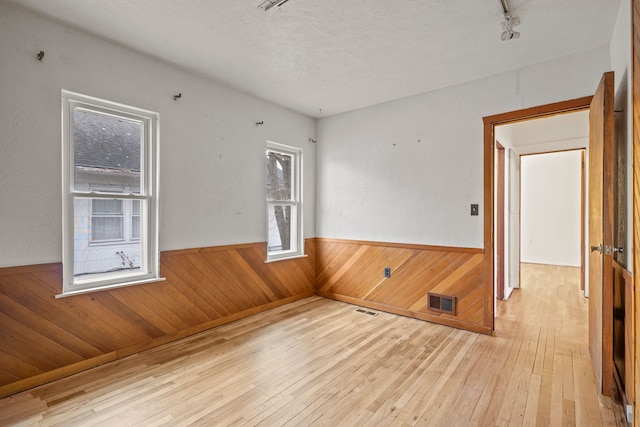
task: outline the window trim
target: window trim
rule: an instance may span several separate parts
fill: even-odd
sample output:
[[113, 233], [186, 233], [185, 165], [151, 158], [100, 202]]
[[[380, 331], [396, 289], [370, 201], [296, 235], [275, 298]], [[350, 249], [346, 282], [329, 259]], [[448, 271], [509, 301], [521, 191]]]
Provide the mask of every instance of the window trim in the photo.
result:
[[[62, 128], [62, 243], [63, 272], [62, 296], [89, 292], [104, 289], [163, 280], [159, 275], [159, 259], [158, 226], [159, 204], [158, 190], [159, 180], [159, 114], [154, 112], [69, 91], [63, 89], [61, 94]], [[144, 137], [142, 141], [140, 181], [140, 190], [137, 194], [96, 190], [82, 191], [74, 189], [74, 111], [77, 107], [98, 113], [142, 122], [144, 130]], [[108, 274], [98, 274], [91, 278], [74, 276], [74, 201], [78, 198], [107, 198], [141, 200], [141, 206], [141, 262], [140, 271]]]
[[[290, 200], [270, 200], [268, 197], [266, 181], [265, 182], [266, 218], [267, 240], [266, 246], [267, 262], [305, 257], [304, 248], [303, 219], [303, 152], [302, 148], [295, 147], [282, 144], [267, 140], [265, 154], [269, 152], [274, 152], [291, 156], [292, 160], [292, 169], [291, 173], [292, 181], [291, 196]], [[293, 211], [295, 211], [291, 218], [297, 222], [292, 227], [291, 243], [295, 244], [296, 248], [283, 251], [269, 251], [269, 208], [276, 205], [291, 206]], [[265, 164], [265, 172], [268, 173], [268, 171]]]

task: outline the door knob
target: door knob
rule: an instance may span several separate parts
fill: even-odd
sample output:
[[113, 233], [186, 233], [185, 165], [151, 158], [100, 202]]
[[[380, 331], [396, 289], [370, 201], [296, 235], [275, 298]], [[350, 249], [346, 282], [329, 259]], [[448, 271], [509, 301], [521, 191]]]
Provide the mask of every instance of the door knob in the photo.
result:
[[590, 248], [592, 253], [594, 251], [599, 251], [597, 252], [602, 253], [602, 244], [598, 245], [600, 246], [591, 246]]
[[613, 250], [615, 252], [623, 253], [624, 251], [623, 247], [614, 247]]

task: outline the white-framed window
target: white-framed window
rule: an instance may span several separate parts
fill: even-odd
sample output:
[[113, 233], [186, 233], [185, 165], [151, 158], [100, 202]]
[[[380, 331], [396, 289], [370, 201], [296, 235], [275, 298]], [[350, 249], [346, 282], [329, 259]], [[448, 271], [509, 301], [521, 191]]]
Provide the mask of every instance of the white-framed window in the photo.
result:
[[267, 141], [266, 154], [266, 191], [267, 213], [267, 261], [296, 257], [304, 255], [304, 250], [302, 224], [302, 149]]
[[62, 90], [62, 111], [63, 259], [63, 295], [85, 292], [91, 290], [162, 280], [159, 275], [158, 224], [158, 113]]

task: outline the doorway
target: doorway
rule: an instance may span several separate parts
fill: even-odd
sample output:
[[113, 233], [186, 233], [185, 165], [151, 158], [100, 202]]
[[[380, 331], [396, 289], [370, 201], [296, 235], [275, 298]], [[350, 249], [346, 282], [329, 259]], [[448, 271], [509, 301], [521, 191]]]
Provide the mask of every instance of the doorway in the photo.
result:
[[[495, 271], [494, 267], [496, 244], [494, 240], [495, 224], [495, 191], [497, 183], [495, 178], [496, 146], [497, 130], [501, 125], [534, 122], [534, 119], [588, 110], [594, 97], [587, 97], [578, 99], [491, 116], [484, 118], [484, 234], [485, 240], [484, 251], [485, 285], [487, 289], [494, 288]], [[619, 282], [620, 288], [624, 288], [624, 293], [620, 292], [615, 297], [629, 309], [619, 316], [620, 325], [617, 340], [613, 339], [613, 327], [603, 325], [604, 336], [602, 359], [594, 360], [594, 367], [601, 382], [601, 391], [607, 395], [611, 395], [614, 370], [617, 377], [615, 383], [635, 384], [633, 369], [629, 369], [629, 365], [635, 358], [634, 351], [633, 330], [634, 308], [635, 294], [630, 286], [631, 275], [621, 267], [616, 273], [618, 277], [611, 279]], [[627, 251], [617, 247], [620, 239], [616, 239], [611, 246], [591, 246], [595, 250], [606, 250], [609, 257], [614, 253], [621, 259]], [[625, 344], [616, 350], [617, 355], [624, 357], [614, 369], [613, 341]], [[610, 174], [620, 178], [628, 175], [628, 163], [618, 170], [620, 175], [615, 172]], [[611, 323], [613, 323], [613, 300], [606, 310], [607, 315], [611, 314]], [[613, 117], [613, 108], [607, 107], [608, 117]], [[595, 106], [596, 116], [601, 115], [601, 107]], [[619, 167], [625, 165], [625, 160], [616, 159]], [[626, 222], [624, 218], [615, 218], [617, 223]], [[581, 245], [585, 250], [590, 243], [585, 242]], [[622, 385], [621, 390], [634, 391]], [[632, 402], [627, 396], [622, 396], [625, 401]], [[493, 292], [492, 299], [495, 304], [496, 293]], [[626, 146], [626, 136], [623, 142], [619, 145]], [[590, 348], [601, 348], [590, 343]], [[592, 305], [594, 298], [590, 298], [588, 304]], [[596, 288], [595, 296], [601, 295]], [[617, 212], [626, 212], [624, 207]], [[504, 144], [505, 139], [501, 137], [500, 142]], [[613, 156], [607, 156], [609, 163]], [[610, 148], [614, 143], [608, 142]], [[614, 188], [613, 184], [606, 188]], [[590, 252], [583, 252], [588, 256]]]
[[495, 241], [495, 295], [498, 300], [507, 299], [513, 290], [520, 287], [520, 263], [559, 265], [579, 268], [581, 279], [580, 289], [584, 289], [584, 241], [583, 154], [589, 142], [589, 112], [585, 109], [560, 114], [544, 115], [526, 120], [515, 119], [495, 126], [495, 144], [496, 178], [494, 231]]

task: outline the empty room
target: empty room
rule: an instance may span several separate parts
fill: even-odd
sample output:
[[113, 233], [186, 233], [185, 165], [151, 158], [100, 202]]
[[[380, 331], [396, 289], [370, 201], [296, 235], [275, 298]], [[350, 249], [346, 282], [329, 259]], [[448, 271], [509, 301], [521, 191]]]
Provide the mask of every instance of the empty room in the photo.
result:
[[[565, 0], [556, 2], [517, 0], [399, 0], [391, 2], [284, 0], [0, 0], [0, 426], [141, 425], [309, 425], [330, 426], [639, 425], [635, 399], [639, 389], [635, 282], [640, 266], [639, 192], [640, 84], [633, 67], [640, 62], [640, 2], [629, 0]], [[567, 225], [546, 221], [544, 230], [522, 235], [521, 163], [525, 155], [544, 152], [576, 153], [574, 214]], [[559, 248], [537, 245], [537, 262], [521, 256], [520, 239], [537, 244], [557, 226], [572, 230], [572, 260], [567, 268], [550, 265]], [[545, 125], [534, 147], [526, 123], [574, 115], [585, 122], [580, 137], [544, 137]], [[537, 187], [561, 200], [560, 186], [540, 179]]]

